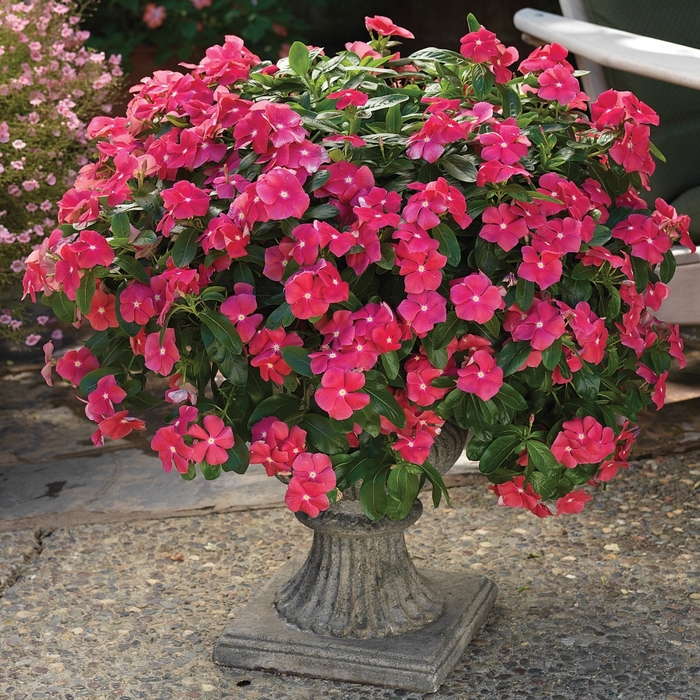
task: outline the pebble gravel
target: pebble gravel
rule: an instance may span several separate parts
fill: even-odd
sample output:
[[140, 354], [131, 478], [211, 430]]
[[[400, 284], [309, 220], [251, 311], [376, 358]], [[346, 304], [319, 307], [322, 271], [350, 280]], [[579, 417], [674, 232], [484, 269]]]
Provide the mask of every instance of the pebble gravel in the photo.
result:
[[45, 533], [20, 532], [0, 535], [0, 700], [58, 699], [123, 700], [237, 699], [246, 700], [374, 700], [434, 698], [438, 700], [699, 700], [700, 692], [700, 452], [637, 462], [605, 491], [598, 491], [582, 515], [542, 520], [513, 509], [497, 508], [482, 476], [467, 474], [451, 492], [453, 508], [430, 509], [407, 534], [408, 546], [419, 566], [457, 570], [469, 569], [493, 579], [499, 587], [498, 601], [487, 622], [439, 691], [433, 695], [219, 667], [211, 663], [212, 646], [227, 624], [282, 564], [309, 545], [310, 533], [284, 508], [143, 522], [76, 526]]

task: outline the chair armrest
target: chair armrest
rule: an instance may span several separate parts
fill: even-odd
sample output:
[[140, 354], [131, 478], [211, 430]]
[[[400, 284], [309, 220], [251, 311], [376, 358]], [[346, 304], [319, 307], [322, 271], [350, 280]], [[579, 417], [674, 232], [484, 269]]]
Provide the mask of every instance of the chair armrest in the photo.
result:
[[527, 8], [519, 11], [514, 15], [514, 25], [523, 32], [547, 43], [557, 42], [576, 55], [584, 57], [602, 65], [678, 85], [700, 90], [700, 50], [635, 34]]

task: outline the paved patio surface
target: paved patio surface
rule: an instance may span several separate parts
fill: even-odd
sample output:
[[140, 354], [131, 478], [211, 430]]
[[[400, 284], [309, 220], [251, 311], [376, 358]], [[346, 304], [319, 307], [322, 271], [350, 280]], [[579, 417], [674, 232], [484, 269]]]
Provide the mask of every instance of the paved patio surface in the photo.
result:
[[[88, 441], [91, 430], [70, 390], [44, 387], [33, 368], [19, 368], [0, 377], [0, 432], [5, 447], [0, 462], [0, 700], [43, 698], [106, 700], [217, 698], [304, 700], [365, 700], [425, 697], [415, 693], [216, 667], [211, 661], [211, 649], [219, 634], [279, 566], [310, 545], [310, 535], [283, 506], [283, 486], [259, 473], [186, 483], [175, 474], [163, 474], [157, 459], [147, 453], [147, 435], [96, 451]], [[677, 401], [647, 418], [637, 461], [604, 491], [594, 489], [594, 500], [582, 515], [541, 521], [528, 514], [496, 507], [485, 480], [466, 462], [450, 480], [453, 507], [434, 511], [428, 504], [421, 520], [408, 533], [409, 548], [419, 566], [471, 571], [491, 577], [499, 587], [499, 598], [487, 625], [470, 646], [434, 699], [700, 700], [700, 402], [700, 354], [691, 348], [691, 371], [673, 377], [670, 396]]]

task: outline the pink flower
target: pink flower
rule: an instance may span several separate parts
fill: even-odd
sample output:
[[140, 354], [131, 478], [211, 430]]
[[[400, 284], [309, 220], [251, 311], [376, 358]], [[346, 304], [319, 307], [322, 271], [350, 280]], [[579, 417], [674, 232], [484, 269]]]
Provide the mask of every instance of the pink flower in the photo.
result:
[[343, 420], [352, 416], [353, 412], [362, 409], [370, 403], [370, 395], [363, 393], [355, 393], [365, 385], [365, 378], [363, 372], [348, 371], [335, 367], [331, 367], [323, 375], [320, 386], [315, 393], [315, 399], [318, 406], [327, 412], [334, 419]]
[[478, 31], [469, 33], [460, 38], [460, 52], [465, 58], [469, 58], [478, 63], [483, 63], [490, 62], [499, 55], [498, 47], [499, 41], [494, 33], [481, 26]]
[[284, 168], [275, 168], [259, 177], [255, 187], [257, 194], [264, 205], [269, 219], [276, 220], [282, 220], [290, 217], [301, 218], [309, 206], [310, 201], [309, 197], [303, 190], [297, 178], [291, 170]]
[[466, 365], [458, 370], [457, 388], [465, 392], [475, 394], [484, 401], [491, 399], [497, 394], [503, 384], [503, 369], [496, 365], [496, 361], [492, 355], [485, 350], [476, 350]]
[[151, 442], [151, 448], [155, 451], [157, 451], [163, 467], [166, 472], [170, 472], [173, 465], [179, 473], [187, 473], [192, 457], [192, 449], [186, 445], [181, 435], [171, 426], [167, 426], [159, 429], [155, 434]]
[[365, 17], [365, 26], [369, 31], [373, 30], [382, 36], [398, 36], [409, 39], [415, 39], [414, 35], [409, 31], [394, 24], [392, 20], [385, 16], [376, 15], [373, 17]]
[[143, 326], [157, 313], [153, 291], [149, 286], [138, 282], [134, 282], [125, 288], [121, 293], [119, 297], [120, 303], [120, 312], [122, 317], [126, 322], [133, 323]]
[[332, 490], [336, 485], [336, 475], [332, 468], [332, 464], [330, 459], [327, 455], [320, 453], [312, 453], [304, 452], [296, 457], [292, 465], [292, 472], [295, 477], [305, 482], [314, 482], [323, 485], [326, 492]]
[[324, 294], [325, 288], [320, 282], [319, 278], [312, 272], [308, 270], [301, 270], [290, 277], [285, 283], [284, 288], [286, 301], [290, 304], [293, 315], [300, 319], [307, 319], [322, 315], [328, 310], [330, 303]]
[[48, 341], [43, 347], [45, 364], [41, 371], [41, 374], [48, 386], [52, 386], [52, 375], [51, 375], [53, 364], [52, 355], [54, 348], [52, 341]]
[[552, 452], [557, 460], [566, 467], [572, 468], [580, 464], [592, 464], [599, 463], [610, 455], [615, 447], [615, 436], [612, 428], [604, 427], [592, 416], [587, 416], [582, 419], [576, 418], [564, 422], [551, 447]]
[[351, 89], [346, 89], [331, 93], [326, 96], [329, 99], [337, 99], [336, 108], [341, 110], [350, 105], [355, 106], [364, 106], [369, 99], [367, 94], [357, 90]]
[[167, 15], [166, 8], [162, 5], [156, 6], [156, 4], [152, 2], [146, 4], [142, 18], [143, 22], [151, 29], [155, 29], [161, 26]]
[[528, 232], [528, 228], [524, 219], [516, 214], [518, 210], [504, 202], [497, 207], [489, 207], [482, 213], [482, 220], [484, 224], [479, 232], [479, 236], [490, 242], [495, 243], [505, 251], [510, 251]]
[[563, 335], [566, 329], [564, 319], [558, 309], [546, 301], [542, 301], [537, 303], [534, 309], [530, 310], [524, 320], [517, 324], [512, 333], [513, 339], [517, 341], [524, 340], [529, 340], [532, 347], [537, 350], [544, 350], [552, 344], [555, 340]]
[[478, 138], [482, 146], [481, 157], [487, 161], [496, 160], [506, 165], [512, 165], [516, 163], [527, 154], [530, 141], [521, 131], [514, 118], [508, 118], [504, 122], [492, 124], [492, 131], [481, 134]]
[[87, 230], [83, 230], [76, 241], [70, 246], [73, 252], [77, 254], [78, 258], [79, 268], [86, 269], [101, 266], [108, 267], [113, 261], [115, 256], [114, 252], [103, 236], [95, 231]]
[[545, 100], [556, 101], [563, 105], [567, 105], [576, 99], [580, 89], [578, 81], [567, 68], [560, 64], [558, 64], [546, 70], [538, 77], [538, 82], [540, 86], [537, 95]]
[[151, 333], [147, 336], [144, 349], [145, 357], [145, 364], [147, 368], [163, 376], [169, 375], [172, 370], [174, 365], [181, 357], [175, 342], [175, 332], [173, 328], [166, 328], [161, 345], [160, 332]]
[[555, 514], [559, 515], [567, 513], [572, 514], [578, 513], [582, 511], [586, 503], [593, 497], [581, 490], [571, 492], [565, 496], [558, 499], [556, 506], [557, 510]]
[[99, 361], [97, 359], [87, 347], [82, 347], [77, 350], [69, 350], [63, 357], [59, 359], [56, 365], [56, 371], [62, 378], [70, 382], [73, 386], [77, 386], [86, 374], [100, 367]]
[[442, 281], [442, 271], [448, 259], [437, 251], [438, 243], [434, 240], [434, 249], [423, 251], [412, 251], [405, 242], [401, 240], [396, 249], [400, 275], [405, 277], [404, 282], [406, 292], [413, 294], [419, 294], [426, 291], [438, 289]]
[[145, 430], [146, 426], [143, 420], [128, 416], [128, 411], [124, 410], [102, 420], [98, 424], [98, 432], [102, 435], [110, 438], [114, 440], [120, 439], [131, 433], [134, 430]]
[[654, 169], [654, 162], [649, 153], [650, 143], [650, 130], [649, 126], [625, 122], [623, 139], [618, 139], [610, 149], [609, 153], [611, 158], [620, 165], [628, 172], [645, 172], [650, 175]]
[[230, 319], [236, 328], [241, 338], [242, 342], [247, 343], [252, 339], [263, 320], [263, 315], [253, 313], [258, 308], [253, 286], [245, 283], [236, 283], [234, 287], [234, 295], [227, 298], [221, 305], [219, 311]]
[[428, 457], [432, 446], [434, 443], [434, 437], [426, 430], [418, 430], [415, 435], [405, 435], [401, 434], [392, 447], [394, 450], [398, 451], [402, 458], [414, 464], [423, 464]]
[[505, 308], [505, 303], [501, 294], [501, 288], [493, 285], [488, 277], [482, 272], [473, 273], [465, 278], [451, 281], [450, 299], [455, 306], [455, 311], [458, 318], [469, 321], [474, 321], [479, 324], [483, 324], [489, 321], [494, 315], [496, 310]]
[[548, 508], [541, 502], [541, 496], [534, 491], [531, 484], [524, 485], [525, 479], [524, 475], [514, 476], [513, 481], [510, 481], [490, 487], [498, 497], [498, 504], [502, 506], [511, 507], [522, 507], [529, 510], [539, 517], [544, 517], [552, 515]]
[[85, 317], [88, 321], [93, 329], [97, 331], [103, 331], [109, 328], [114, 328], [118, 327], [118, 323], [115, 306], [115, 299], [114, 295], [104, 292], [99, 288], [96, 289], [91, 303], [91, 307], [89, 312]]
[[179, 180], [173, 184], [172, 188], [162, 190], [161, 193], [166, 211], [176, 220], [186, 220], [191, 219], [196, 216], [205, 216], [209, 210], [210, 200], [209, 194], [197, 187], [187, 180]]
[[305, 481], [294, 476], [289, 483], [285, 497], [285, 502], [288, 508], [293, 512], [302, 511], [311, 517], [317, 517], [321, 511], [326, 510], [330, 505], [324, 484], [311, 481]]
[[436, 291], [426, 291], [419, 294], [408, 294], [408, 298], [401, 302], [397, 309], [404, 321], [410, 325], [418, 337], [423, 337], [439, 323], [446, 321], [446, 299]]
[[541, 289], [545, 289], [560, 280], [562, 275], [562, 264], [561, 260], [562, 254], [551, 250], [543, 250], [539, 255], [533, 246], [523, 246], [521, 250], [523, 261], [518, 268], [518, 275], [524, 279], [538, 284]]
[[227, 450], [234, 446], [234, 438], [231, 426], [226, 426], [221, 418], [212, 414], [208, 414], [203, 419], [204, 427], [195, 424], [189, 428], [188, 434], [197, 439], [192, 445], [192, 459], [196, 462], [205, 462], [210, 465], [223, 464], [229, 459]]
[[86, 407], [86, 415], [93, 420], [97, 420], [114, 415], [115, 411], [114, 404], [120, 404], [126, 397], [128, 393], [117, 384], [114, 375], [109, 375], [100, 378], [97, 384], [97, 388], [88, 395], [88, 403]]

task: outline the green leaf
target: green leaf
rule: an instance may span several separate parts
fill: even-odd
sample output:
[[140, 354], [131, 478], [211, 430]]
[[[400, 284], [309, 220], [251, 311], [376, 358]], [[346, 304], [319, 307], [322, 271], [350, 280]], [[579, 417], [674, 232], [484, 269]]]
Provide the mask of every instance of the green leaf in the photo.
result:
[[426, 476], [432, 485], [432, 498], [434, 507], [438, 508], [442, 496], [444, 496], [448, 506], [451, 506], [450, 497], [442, 476], [438, 470], [427, 460], [421, 465], [417, 465]]
[[488, 414], [487, 402], [485, 402], [474, 394], [466, 393], [466, 415], [469, 427], [471, 428], [477, 438], [482, 439], [487, 439], [492, 435], [493, 427], [491, 418]]
[[171, 252], [171, 256], [174, 263], [178, 268], [183, 268], [188, 266], [197, 254], [198, 250], [197, 238], [199, 237], [199, 232], [195, 229], [189, 228], [178, 234]]
[[386, 119], [386, 127], [389, 132], [400, 134], [403, 124], [403, 119], [401, 111], [401, 108], [397, 103], [388, 109]]
[[359, 411], [355, 411], [352, 416], [353, 423], [355, 422], [367, 433], [373, 437], [378, 437], [381, 432], [381, 423], [379, 415], [371, 410], [371, 404]]
[[649, 149], [652, 154], [662, 162], [665, 163], [667, 162], [665, 157], [661, 151], [649, 140]]
[[481, 27], [481, 25], [474, 15], [471, 13], [469, 13], [466, 19], [469, 30], [469, 32], [478, 32]]
[[336, 461], [342, 455], [337, 455], [332, 457], [333, 466], [337, 479], [337, 487], [342, 490], [349, 488], [361, 479], [363, 479], [381, 466], [376, 457], [372, 457], [366, 456], [359, 452], [355, 452], [349, 460]]
[[249, 368], [248, 361], [245, 357], [224, 351], [224, 356], [223, 360], [217, 362], [220, 371], [233, 385], [242, 387], [246, 386], [248, 381], [248, 372]]
[[263, 400], [254, 410], [248, 420], [248, 428], [252, 428], [252, 426], [264, 418], [271, 416], [276, 416], [280, 421], [285, 421], [298, 415], [300, 411], [300, 401], [299, 397], [293, 394], [276, 394]]
[[363, 510], [369, 519], [376, 521], [382, 519], [386, 513], [388, 502], [386, 491], [386, 481], [389, 468], [386, 466], [379, 469], [373, 474], [364, 480], [360, 489], [359, 499]]
[[561, 338], [557, 338], [548, 348], [542, 351], [542, 362], [546, 369], [553, 371], [557, 365], [561, 356], [562, 346]]
[[449, 361], [448, 353], [446, 347], [440, 348], [436, 348], [433, 343], [432, 337], [431, 335], [427, 335], [420, 341], [432, 365], [439, 369], [444, 369]]
[[298, 374], [307, 377], [313, 377], [314, 375], [310, 367], [309, 350], [302, 347], [294, 346], [286, 346], [281, 349], [281, 353], [283, 358], [292, 369]]
[[455, 267], [461, 263], [461, 252], [459, 244], [455, 234], [450, 227], [444, 224], [441, 224], [431, 230], [432, 235], [439, 243], [439, 252], [447, 257], [447, 263]]
[[611, 229], [606, 226], [599, 224], [595, 226], [594, 233], [592, 239], [586, 244], [592, 247], [595, 246], [601, 246], [608, 242], [611, 239], [612, 235]]
[[381, 355], [382, 364], [386, 373], [388, 378], [393, 380], [398, 376], [400, 365], [396, 351], [390, 351]]
[[223, 471], [228, 472], [232, 471], [240, 474], [244, 474], [248, 468], [250, 460], [250, 454], [244, 439], [238, 435], [234, 435], [234, 447], [228, 451], [229, 456], [228, 461], [221, 465]]
[[349, 448], [348, 440], [344, 433], [339, 433], [332, 425], [329, 418], [319, 415], [307, 413], [299, 424], [301, 428], [307, 431], [310, 444], [316, 451], [330, 455], [346, 453]]
[[283, 302], [277, 309], [270, 314], [266, 323], [266, 327], [272, 330], [282, 327], [287, 327], [296, 320], [291, 310], [291, 306], [287, 302]]
[[317, 171], [310, 180], [308, 184], [308, 190], [312, 192], [320, 188], [327, 182], [330, 177], [331, 171], [326, 169]]
[[398, 465], [390, 471], [387, 483], [387, 487], [390, 497], [387, 510], [389, 517], [396, 520], [401, 520], [409, 515], [420, 489], [420, 480], [418, 476], [410, 471], [404, 465]]
[[384, 417], [391, 423], [398, 428], [404, 428], [406, 424], [406, 417], [402, 408], [392, 394], [386, 388], [380, 389], [367, 384], [360, 390], [370, 396], [370, 406], [375, 412]]
[[477, 170], [474, 164], [469, 160], [463, 157], [455, 155], [442, 157], [439, 162], [444, 168], [447, 173], [460, 182], [469, 183], [476, 182], [477, 176]]
[[131, 406], [138, 410], [149, 410], [158, 406], [161, 406], [163, 402], [161, 398], [145, 392], [139, 392], [134, 395], [129, 397], [128, 402]]
[[668, 284], [675, 273], [676, 267], [676, 258], [672, 250], [668, 250], [665, 254], [659, 270], [659, 277], [663, 283]]
[[387, 109], [393, 106], [400, 104], [409, 100], [409, 95], [403, 94], [389, 94], [375, 97], [369, 99], [366, 104], [361, 107], [362, 112], [373, 112], [383, 109]]
[[445, 348], [466, 326], [465, 322], [457, 317], [455, 312], [452, 311], [447, 314], [445, 322], [438, 324], [431, 333], [433, 348], [438, 349]]
[[481, 64], [476, 64], [474, 68], [472, 85], [475, 97], [480, 100], [485, 100], [489, 95], [494, 85], [494, 77], [487, 67]]
[[517, 306], [520, 310], [525, 312], [529, 310], [533, 303], [535, 290], [534, 283], [521, 277], [517, 280], [515, 300]]
[[560, 463], [556, 460], [549, 447], [541, 442], [534, 440], [528, 440], [527, 443], [528, 464], [533, 466], [539, 471], [548, 476], [555, 474], [561, 467]]
[[508, 376], [518, 371], [529, 357], [531, 350], [530, 344], [526, 341], [520, 341], [518, 342], [512, 342], [505, 344], [499, 353], [497, 363], [503, 370], [504, 376]]
[[220, 476], [221, 472], [221, 465], [211, 465], [206, 462], [202, 462], [198, 465], [202, 474], [206, 480], [215, 480]]
[[288, 59], [291, 70], [297, 75], [301, 76], [305, 76], [308, 74], [311, 63], [310, 62], [310, 55], [308, 47], [303, 43], [299, 41], [295, 41], [289, 49]]
[[501, 98], [502, 112], [504, 117], [516, 117], [520, 115], [522, 111], [522, 106], [520, 98], [517, 92], [513, 88], [497, 85]]
[[63, 291], [56, 291], [49, 298], [52, 308], [58, 319], [67, 323], [73, 323], [75, 320], [75, 302], [70, 300]]
[[133, 243], [134, 246], [154, 245], [158, 243], [158, 235], [154, 231], [150, 230], [144, 230], [136, 238]]
[[634, 277], [635, 287], [638, 294], [642, 294], [646, 289], [649, 279], [649, 262], [635, 256], [630, 256], [631, 263]]
[[381, 250], [382, 258], [376, 262], [377, 266], [383, 269], [390, 270], [394, 267], [395, 261], [395, 252], [391, 244], [385, 241], [381, 243]]
[[587, 266], [582, 263], [584, 262], [580, 262], [575, 265], [570, 274], [571, 278], [577, 280], [589, 280], [596, 276], [597, 272], [597, 268], [591, 265]]
[[516, 411], [523, 411], [528, 409], [528, 404], [524, 397], [512, 386], [508, 384], [503, 384], [500, 389], [496, 397], [503, 403], [510, 408]]
[[331, 204], [325, 203], [314, 206], [308, 208], [303, 217], [306, 221], [315, 219], [322, 220], [326, 220], [335, 218], [339, 215], [339, 210]]
[[196, 476], [196, 469], [194, 464], [190, 463], [188, 470], [188, 472], [184, 473], [180, 473], [180, 475], [184, 480], [189, 481], [193, 480]]
[[114, 263], [131, 279], [135, 279], [147, 285], [150, 284], [150, 278], [144, 266], [142, 265], [131, 256], [120, 256], [115, 259]]
[[589, 401], [594, 402], [597, 398], [600, 387], [600, 374], [597, 368], [585, 362], [583, 368], [577, 372], [573, 372], [572, 383], [577, 394], [582, 398]]
[[111, 224], [111, 229], [115, 238], [122, 239], [128, 239], [130, 235], [130, 222], [128, 214], [125, 212], [119, 212], [112, 217]]
[[93, 270], [88, 270], [81, 279], [80, 285], [76, 292], [76, 304], [83, 315], [87, 315], [90, 311], [91, 305], [95, 292], [95, 278]]
[[518, 449], [520, 442], [518, 438], [510, 435], [497, 438], [489, 445], [480, 458], [479, 467], [480, 472], [486, 475], [491, 474], [498, 469], [505, 466], [510, 460], [511, 455]]
[[209, 309], [205, 309], [199, 312], [199, 318], [214, 336], [228, 351], [238, 355], [241, 354], [243, 349], [242, 342], [238, 333], [229, 319], [221, 313]]

